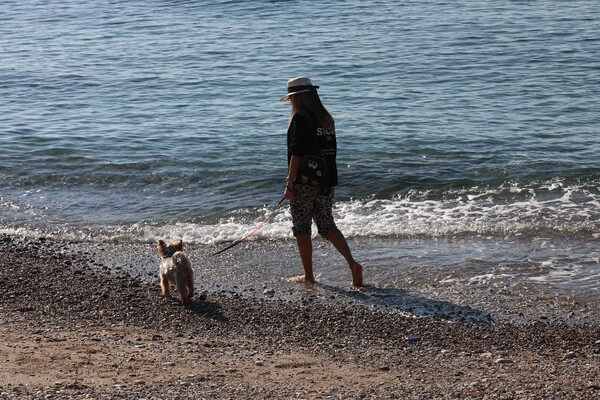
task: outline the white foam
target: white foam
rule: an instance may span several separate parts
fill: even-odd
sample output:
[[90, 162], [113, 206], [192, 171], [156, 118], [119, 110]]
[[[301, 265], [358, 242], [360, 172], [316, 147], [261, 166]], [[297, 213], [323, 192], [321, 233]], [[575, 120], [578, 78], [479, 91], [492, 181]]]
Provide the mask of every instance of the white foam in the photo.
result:
[[[410, 191], [405, 195], [389, 199], [355, 199], [335, 202], [334, 214], [338, 227], [348, 237], [399, 238], [438, 238], [471, 235], [485, 237], [503, 237], [525, 234], [534, 236], [590, 234], [596, 238], [600, 237], [600, 195], [587, 187], [566, 187], [556, 182], [541, 188], [522, 187], [514, 183], [494, 188], [477, 188], [448, 190], [442, 194], [429, 191]], [[255, 229], [273, 210], [273, 205], [255, 209], [245, 209], [232, 212], [215, 222], [165, 222], [143, 221], [137, 223], [114, 226], [88, 226], [46, 225], [42, 227], [4, 227], [4, 232], [19, 234], [29, 233], [34, 236], [51, 235], [70, 240], [141, 240], [150, 242], [160, 238], [178, 237], [191, 242], [213, 245], [240, 239]], [[289, 205], [285, 204], [273, 214], [271, 220], [252, 236], [250, 240], [271, 239], [287, 239], [292, 237]], [[313, 235], [317, 234], [314, 226]]]

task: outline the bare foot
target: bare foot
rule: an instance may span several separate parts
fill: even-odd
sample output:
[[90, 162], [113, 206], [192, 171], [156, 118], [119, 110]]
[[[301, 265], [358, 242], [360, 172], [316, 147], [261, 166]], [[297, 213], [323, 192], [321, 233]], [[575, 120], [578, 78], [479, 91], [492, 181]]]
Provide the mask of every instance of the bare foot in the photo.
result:
[[308, 279], [303, 275], [299, 275], [299, 276], [292, 277], [288, 279], [289, 282], [306, 284], [310, 284], [311, 285], [315, 283], [315, 279], [314, 278]]
[[352, 273], [352, 282], [353, 286], [358, 287], [362, 287], [363, 285], [363, 268], [360, 264], [355, 262], [350, 268]]

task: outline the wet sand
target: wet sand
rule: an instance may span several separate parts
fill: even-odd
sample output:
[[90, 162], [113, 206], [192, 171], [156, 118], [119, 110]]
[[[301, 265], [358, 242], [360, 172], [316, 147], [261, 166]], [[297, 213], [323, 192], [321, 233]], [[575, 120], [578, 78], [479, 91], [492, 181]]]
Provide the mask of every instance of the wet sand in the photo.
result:
[[[409, 273], [406, 287], [353, 289], [324, 282], [314, 288], [262, 287], [219, 288], [210, 279], [211, 265], [206, 265], [198, 296], [185, 308], [175, 298], [161, 298], [157, 278], [150, 269], [154, 255], [152, 246], [125, 257], [131, 264], [144, 264], [133, 273], [119, 264], [113, 255], [127, 250], [125, 245], [80, 245], [47, 240], [0, 236], [0, 399], [160, 398], [165, 399], [233, 398], [320, 398], [487, 399], [524, 398], [588, 399], [600, 396], [600, 333], [595, 300], [559, 294], [541, 299], [539, 290], [525, 290], [507, 295], [472, 286], [467, 293], [452, 294], [442, 286], [429, 288]], [[393, 294], [395, 307], [370, 303], [369, 298], [382, 299]], [[235, 254], [216, 262], [245, 262]], [[191, 248], [192, 260], [204, 259]], [[529, 304], [534, 312], [522, 312], [523, 304]], [[269, 249], [258, 249], [252, 257], [258, 257]]]

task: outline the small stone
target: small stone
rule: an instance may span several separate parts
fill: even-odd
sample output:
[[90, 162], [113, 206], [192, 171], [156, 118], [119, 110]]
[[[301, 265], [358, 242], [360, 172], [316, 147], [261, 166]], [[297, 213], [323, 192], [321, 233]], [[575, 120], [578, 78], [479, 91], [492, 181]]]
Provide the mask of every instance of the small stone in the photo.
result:
[[492, 357], [492, 353], [488, 352], [484, 353], [482, 353], [481, 352], [480, 357], [485, 358], [490, 358]]
[[576, 357], [576, 353], [571, 351], [565, 354], [565, 359], [571, 359]]
[[166, 362], [162, 363], [162, 366], [166, 367], [170, 367], [175, 366], [175, 363], [173, 362]]
[[133, 383], [136, 385], [145, 385], [145, 381], [143, 380], [135, 380]]
[[390, 367], [388, 366], [383, 366], [378, 369], [381, 371], [390, 371]]
[[273, 288], [266, 288], [268, 289], [264, 289], [263, 293], [267, 295], [273, 295], [275, 292]]
[[264, 366], [264, 362], [261, 360], [256, 360], [255, 363], [256, 366]]
[[190, 387], [191, 385], [192, 384], [186, 381], [182, 381], [181, 383], [180, 381], [180, 385], [184, 387]]
[[406, 339], [407, 341], [414, 342], [421, 340], [421, 336], [417, 335], [409, 335], [411, 336], [407, 336]]
[[512, 364], [513, 362], [513, 360], [506, 358], [500, 358], [495, 361], [496, 364]]

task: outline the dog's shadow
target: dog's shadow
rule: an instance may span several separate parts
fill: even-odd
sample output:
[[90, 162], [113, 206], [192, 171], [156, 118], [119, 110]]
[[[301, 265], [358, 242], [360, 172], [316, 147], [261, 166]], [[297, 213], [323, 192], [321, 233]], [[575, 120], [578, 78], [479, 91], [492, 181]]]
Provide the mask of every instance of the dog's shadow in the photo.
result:
[[194, 313], [213, 320], [223, 322], [227, 320], [222, 312], [220, 303], [216, 301], [211, 301], [205, 296], [201, 296], [197, 297], [193, 297], [187, 305], [183, 306], [188, 310]]
[[456, 304], [448, 301], [436, 300], [412, 294], [404, 290], [396, 288], [382, 288], [366, 285], [360, 289], [346, 289], [322, 283], [316, 283], [318, 287], [337, 296], [344, 297], [366, 305], [402, 312], [413, 316], [434, 318], [457, 322], [493, 323], [493, 319], [490, 313], [467, 306]]

